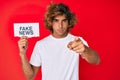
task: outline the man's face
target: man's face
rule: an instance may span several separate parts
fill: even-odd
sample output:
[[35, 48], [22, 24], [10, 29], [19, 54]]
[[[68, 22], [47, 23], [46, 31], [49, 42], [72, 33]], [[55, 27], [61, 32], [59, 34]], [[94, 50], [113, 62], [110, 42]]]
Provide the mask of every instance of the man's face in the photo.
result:
[[53, 30], [53, 31], [52, 35], [57, 38], [61, 38], [66, 36], [68, 32], [68, 20], [65, 15], [58, 15], [60, 16], [56, 16], [53, 20], [52, 26]]

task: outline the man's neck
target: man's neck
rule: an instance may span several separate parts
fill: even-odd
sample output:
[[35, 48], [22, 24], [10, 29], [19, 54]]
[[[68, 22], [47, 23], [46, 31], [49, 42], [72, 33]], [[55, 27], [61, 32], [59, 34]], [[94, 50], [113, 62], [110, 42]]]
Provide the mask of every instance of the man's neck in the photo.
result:
[[68, 34], [67, 32], [66, 34], [58, 36], [57, 34], [57, 36], [53, 34], [52, 35], [53, 37], [58, 38], [63, 38], [67, 36]]

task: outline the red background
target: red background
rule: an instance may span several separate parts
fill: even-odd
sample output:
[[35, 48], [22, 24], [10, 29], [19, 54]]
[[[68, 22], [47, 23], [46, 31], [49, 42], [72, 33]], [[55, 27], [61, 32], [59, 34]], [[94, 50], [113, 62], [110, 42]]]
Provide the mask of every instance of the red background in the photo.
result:
[[[82, 36], [89, 44], [89, 45], [99, 53], [101, 60], [100, 64], [96, 66], [97, 65], [92, 65], [81, 59], [80, 66], [79, 77], [80, 75], [80, 80], [120, 80], [120, 47], [119, 49], [120, 41], [119, 43], [120, 37], [119, 39], [120, 29], [120, 1], [118, 0], [53, 0], [53, 2], [57, 3], [62, 2], [68, 5], [73, 12], [77, 15], [79, 21], [77, 25], [71, 31], [73, 34]], [[0, 80], [25, 80], [25, 78], [22, 71], [20, 59], [17, 44], [17, 40], [18, 42], [19, 38], [15, 38], [13, 34], [13, 23], [20, 22], [39, 22], [40, 24], [40, 37], [36, 38], [30, 38], [29, 41], [29, 45], [27, 53], [28, 59], [30, 58], [32, 51], [36, 41], [40, 39], [41, 39], [49, 34], [49, 31], [45, 29], [43, 21], [45, 11], [50, 2], [50, 0], [1, 0], [0, 3]], [[36, 80], [41, 80], [41, 75], [40, 70], [35, 79]]]

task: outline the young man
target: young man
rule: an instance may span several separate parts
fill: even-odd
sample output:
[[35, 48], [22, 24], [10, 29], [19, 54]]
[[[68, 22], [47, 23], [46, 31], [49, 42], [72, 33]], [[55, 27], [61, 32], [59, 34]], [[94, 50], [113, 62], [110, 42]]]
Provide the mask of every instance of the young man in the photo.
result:
[[20, 52], [20, 56], [24, 73], [27, 79], [29, 80], [33, 80], [38, 71], [41, 65], [42, 71], [42, 80], [77, 80], [79, 79], [78, 75], [79, 55], [83, 58], [88, 62], [92, 64], [98, 64], [100, 60], [98, 54], [93, 50], [89, 48], [87, 42], [81, 37], [77, 37], [69, 33], [69, 30], [76, 24], [77, 20], [75, 15], [71, 12], [67, 6], [61, 3], [59, 4], [52, 4], [49, 6], [45, 15], [45, 24], [48, 30], [49, 29], [51, 32], [51, 34], [45, 38], [37, 42], [33, 51], [30, 61], [30, 64], [26, 56], [26, 52], [28, 43], [27, 37], [25, 36], [21, 37], [19, 41], [18, 40], [18, 44]]

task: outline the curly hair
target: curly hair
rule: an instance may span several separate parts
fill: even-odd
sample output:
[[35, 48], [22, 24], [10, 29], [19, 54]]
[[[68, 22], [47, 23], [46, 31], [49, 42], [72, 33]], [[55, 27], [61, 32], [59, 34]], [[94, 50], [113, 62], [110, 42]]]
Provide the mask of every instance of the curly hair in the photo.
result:
[[46, 28], [50, 30], [51, 31], [53, 31], [52, 27], [52, 23], [54, 18], [59, 15], [64, 15], [65, 13], [65, 15], [68, 20], [68, 25], [69, 23], [68, 30], [74, 27], [74, 26], [77, 22], [77, 19], [74, 13], [72, 13], [68, 7], [69, 6], [64, 5], [66, 4], [61, 3], [57, 4], [51, 3], [50, 6], [48, 6], [47, 10], [44, 17], [44, 21]]

